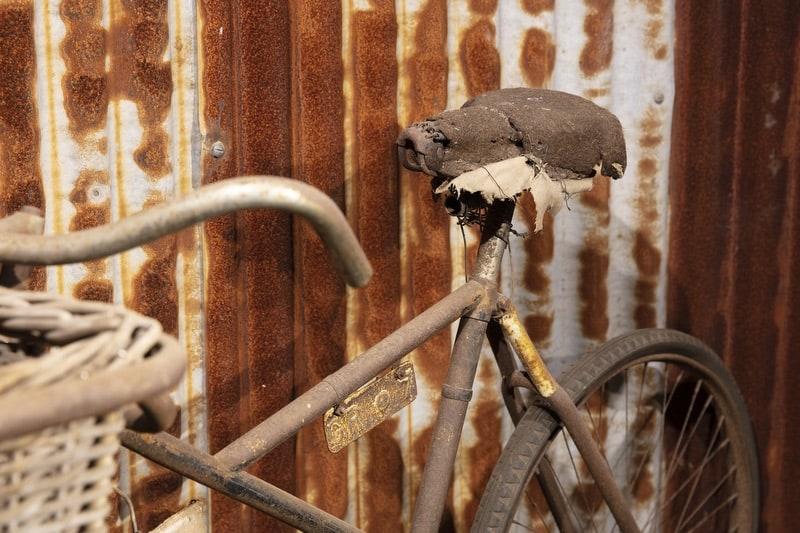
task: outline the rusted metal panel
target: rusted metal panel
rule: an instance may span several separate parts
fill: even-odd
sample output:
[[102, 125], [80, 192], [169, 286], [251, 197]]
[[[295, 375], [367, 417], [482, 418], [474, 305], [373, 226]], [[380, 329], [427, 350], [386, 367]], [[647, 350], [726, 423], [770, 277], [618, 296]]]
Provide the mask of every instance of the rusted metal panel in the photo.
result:
[[673, 188], [669, 267], [668, 322], [703, 339], [720, 352], [733, 372], [749, 406], [760, 452], [763, 503], [761, 527], [769, 531], [789, 531], [800, 515], [792, 503], [800, 497], [794, 478], [800, 469], [791, 444], [797, 437], [797, 388], [789, 382], [798, 365], [792, 346], [797, 347], [798, 273], [796, 268], [798, 187], [798, 63], [800, 56], [800, 6], [795, 2], [741, 3], [709, 2], [704, 4], [678, 3], [676, 56], [685, 58], [676, 67], [677, 92], [673, 139], [671, 183]]
[[[347, 293], [315, 236], [283, 215], [250, 213], [220, 217], [199, 228], [111, 259], [50, 269], [46, 287], [84, 297], [124, 303], [156, 317], [180, 338], [188, 354], [189, 376], [177, 395], [184, 407], [175, 433], [214, 453], [300, 392], [462, 283], [478, 244], [475, 229], [461, 230], [431, 198], [427, 178], [397, 168], [393, 142], [399, 128], [489, 89], [525, 85], [565, 90], [591, 98], [620, 116], [628, 141], [629, 170], [624, 179], [570, 202], [571, 211], [546, 220], [543, 233], [511, 239], [511, 253], [503, 268], [503, 286], [554, 371], [605, 338], [638, 327], [665, 323], [667, 180], [673, 86], [673, 0], [366, 0], [279, 2], [68, 0], [7, 1], [0, 10], [0, 37], [7, 41], [0, 95], [2, 203], [6, 213], [25, 203], [47, 206], [47, 232], [61, 233], [115, 220], [199, 185], [245, 173], [285, 174], [320, 186], [344, 208], [377, 271], [369, 287]], [[706, 159], [674, 154], [672, 164], [686, 177], [692, 168], [718, 181], [680, 181], [673, 205], [674, 228], [691, 229], [693, 240], [673, 236], [675, 280], [691, 280], [687, 289], [671, 288], [672, 322], [707, 335], [706, 340], [732, 352], [733, 341], [755, 351], [756, 334], [748, 340], [721, 328], [744, 323], [744, 314], [727, 320], [752, 263], [733, 266], [734, 255], [713, 220], [730, 220], [735, 212], [717, 192], [732, 187], [739, 207], [780, 199], [781, 181], [743, 182], [746, 172], [785, 160], [776, 176], [788, 176], [792, 146], [776, 159], [734, 141], [735, 127], [719, 117], [734, 116], [739, 91], [770, 100], [772, 91], [736, 74], [739, 56], [753, 61], [779, 38], [758, 33], [761, 44], [739, 51], [738, 28], [744, 18], [775, 17], [784, 40], [797, 17], [790, 3], [775, 11], [712, 1], [708, 7], [678, 5], [681, 22], [706, 55], [691, 54], [679, 71], [692, 91], [682, 117], [705, 116], [704, 138], [686, 143], [687, 129], [675, 136], [684, 152], [701, 145]], [[447, 330], [413, 353], [420, 388], [417, 401], [344, 452], [329, 457], [318, 426], [274, 451], [250, 471], [368, 530], [409, 528], [453, 335]], [[511, 422], [501, 409], [497, 369], [486, 353], [481, 361], [444, 527], [466, 531]], [[122, 484], [135, 493], [140, 522], [149, 527], [206, 491], [132, 457], [123, 461]], [[273, 531], [276, 523], [225, 498], [213, 497], [205, 513], [216, 530]], [[774, 117], [766, 147], [789, 125], [779, 114], [789, 99], [789, 54], [778, 64], [759, 63], [763, 79], [775, 80], [781, 92], [775, 108], [738, 116], [739, 124]], [[773, 238], [762, 241], [739, 217], [734, 226], [754, 249], [784, 249], [795, 235], [789, 208], [769, 212]], [[766, 273], [787, 281], [760, 288], [777, 302], [782, 317], [792, 317], [790, 251]], [[787, 370], [793, 338], [787, 330], [768, 331], [767, 313], [758, 322]], [[794, 429], [761, 422], [760, 436], [780, 458], [790, 453], [778, 443]], [[517, 232], [530, 231], [535, 206], [525, 201], [514, 218]], [[710, 67], [716, 78], [688, 77], [689, 69]], [[782, 384], [770, 366], [757, 376]], [[725, 266], [724, 286], [708, 261]], [[699, 43], [711, 27], [719, 38]], [[743, 374], [743, 357], [728, 357]], [[725, 172], [737, 160], [737, 178]]]
[[[369, 1], [343, 1], [343, 56], [346, 68], [345, 98], [350, 101], [345, 138], [349, 146], [346, 179], [348, 194], [348, 215], [367, 254], [373, 262], [376, 274], [369, 285], [352, 296], [348, 347], [351, 358], [378, 341], [400, 325], [400, 204], [398, 200], [398, 169], [393, 146], [397, 131], [397, 98], [398, 68], [396, 55], [397, 25], [393, 2]], [[382, 424], [354, 445], [349, 453], [349, 474], [351, 478], [347, 519], [360, 527], [378, 530], [397, 530], [401, 525], [403, 465], [400, 442], [395, 439], [400, 419], [396, 416]]]
[[[403, 322], [418, 314], [449, 291], [451, 278], [450, 267], [449, 222], [440, 205], [431, 203], [428, 180], [419, 175], [402, 170], [399, 175], [400, 206], [402, 223], [401, 244], [401, 318]], [[427, 0], [416, 2], [404, 2], [398, 13], [399, 39], [398, 120], [403, 126], [446, 107], [448, 71], [448, 4], [442, 0]], [[403, 506], [401, 516], [406, 530], [410, 526], [411, 515], [427, 455], [441, 384], [443, 380], [451, 341], [449, 331], [444, 331], [415, 351], [410, 358], [418, 370], [418, 397], [401, 419], [398, 433], [403, 454]]]
[[[35, 79], [42, 74], [41, 56], [38, 52], [34, 39], [36, 29], [34, 5], [29, 1], [5, 2], [0, 9], [0, 39], [8, 51], [0, 60], [0, 67], [4, 74], [0, 83], [0, 151], [0, 175], [2, 179], [0, 191], [0, 208], [4, 216], [13, 212], [26, 205], [30, 205], [44, 209], [46, 197], [39, 160], [39, 155], [43, 148], [41, 141], [40, 104], [36, 97]], [[32, 273], [31, 286], [40, 289], [45, 286], [45, 270], [37, 267]]]
[[[206, 363], [209, 447], [213, 454], [290, 399], [294, 380], [291, 333], [294, 321], [291, 227], [289, 216], [252, 211], [219, 219], [206, 225]], [[201, 131], [206, 149], [202, 152], [203, 182], [207, 183], [242, 174], [267, 174], [288, 175], [291, 168], [289, 14], [284, 2], [265, 1], [261, 2], [201, 2], [199, 53], [202, 62], [201, 99]], [[279, 527], [255, 511], [217, 495], [211, 500], [211, 521], [215, 530], [243, 530]], [[252, 472], [287, 490], [295, 489], [293, 442], [288, 442], [251, 468]], [[225, 148], [221, 158], [212, 155], [210, 149], [218, 141]]]
[[[292, 126], [293, 134], [292, 157], [292, 176], [317, 186], [331, 196], [344, 210], [343, 144], [344, 140], [342, 103], [343, 79], [341, 20], [342, 8], [341, 3], [317, 0], [291, 3], [292, 38]], [[346, 295], [344, 285], [325, 250], [310, 228], [302, 225], [295, 228], [295, 378], [295, 393], [303, 392], [340, 367], [345, 361]], [[347, 478], [347, 455], [319, 453], [326, 448], [322, 424], [316, 424], [300, 432], [296, 449], [298, 495], [339, 518], [345, 515], [349, 495], [343, 488]]]

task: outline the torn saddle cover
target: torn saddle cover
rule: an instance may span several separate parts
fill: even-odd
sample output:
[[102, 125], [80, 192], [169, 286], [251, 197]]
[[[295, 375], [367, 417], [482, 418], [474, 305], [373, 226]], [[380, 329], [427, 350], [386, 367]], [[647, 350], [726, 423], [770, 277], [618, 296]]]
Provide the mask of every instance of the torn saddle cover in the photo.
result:
[[593, 179], [598, 173], [616, 179], [621, 177], [626, 168], [626, 151], [622, 128], [617, 118], [610, 112], [581, 97], [561, 92], [541, 89], [516, 88], [493, 91], [469, 100], [459, 109], [446, 111], [426, 120], [412, 125], [401, 133], [398, 142], [400, 160], [406, 168], [424, 172], [432, 177], [433, 192], [460, 195], [479, 194], [484, 203], [490, 203], [496, 199], [516, 198], [525, 191], [531, 191], [537, 206], [537, 232], [541, 227], [541, 218], [548, 209], [558, 209], [568, 195], [591, 189]]

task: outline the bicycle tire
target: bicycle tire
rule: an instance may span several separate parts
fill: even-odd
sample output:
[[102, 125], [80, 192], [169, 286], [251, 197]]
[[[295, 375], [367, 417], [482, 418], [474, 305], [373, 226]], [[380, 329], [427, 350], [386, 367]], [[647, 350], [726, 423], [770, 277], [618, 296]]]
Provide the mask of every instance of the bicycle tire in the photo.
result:
[[[639, 364], [645, 364], [641, 380], [647, 380], [647, 365], [653, 362], [664, 362], [686, 366], [707, 380], [708, 387], [719, 401], [726, 421], [725, 425], [735, 469], [736, 510], [732, 522], [738, 523], [738, 531], [756, 531], [758, 526], [759, 494], [757, 457], [754, 437], [744, 401], [734, 381], [718, 356], [707, 346], [695, 338], [677, 331], [662, 329], [645, 329], [615, 338], [578, 360], [558, 381], [579, 406], [593, 393], [622, 372]], [[522, 495], [532, 478], [535, 468], [548, 448], [562, 432], [560, 426], [547, 409], [532, 406], [525, 412], [504, 448], [485, 489], [473, 525], [472, 531], [507, 531], [523, 500]], [[626, 418], [628, 404], [626, 395]]]

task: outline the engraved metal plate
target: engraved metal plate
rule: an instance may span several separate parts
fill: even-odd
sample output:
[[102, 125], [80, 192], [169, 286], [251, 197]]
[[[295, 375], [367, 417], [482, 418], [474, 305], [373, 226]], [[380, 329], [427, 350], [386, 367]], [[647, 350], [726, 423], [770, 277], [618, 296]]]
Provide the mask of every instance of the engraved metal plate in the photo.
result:
[[332, 453], [336, 453], [369, 431], [414, 400], [417, 394], [414, 369], [410, 362], [404, 361], [383, 375], [376, 378], [346, 398], [344, 402], [335, 408], [329, 409], [324, 416], [324, 426], [328, 448]]

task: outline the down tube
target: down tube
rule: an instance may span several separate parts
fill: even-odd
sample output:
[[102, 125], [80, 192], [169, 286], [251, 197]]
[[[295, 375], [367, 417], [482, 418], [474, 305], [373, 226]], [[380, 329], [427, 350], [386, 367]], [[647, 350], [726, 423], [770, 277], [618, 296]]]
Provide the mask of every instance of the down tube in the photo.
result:
[[506, 247], [514, 205], [511, 201], [500, 201], [492, 204], [488, 213], [475, 266], [472, 272], [471, 281], [478, 280], [490, 289], [486, 298], [460, 321], [447, 376], [443, 385], [440, 405], [429, 454], [426, 463], [413, 517], [413, 529], [414, 533], [438, 531], [453, 471], [454, 463], [469, 402], [472, 396], [472, 389], [482, 345], [485, 338], [488, 323], [495, 309], [497, 296], [496, 290], [502, 257]]

